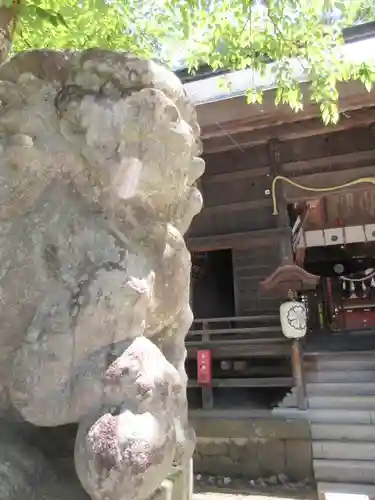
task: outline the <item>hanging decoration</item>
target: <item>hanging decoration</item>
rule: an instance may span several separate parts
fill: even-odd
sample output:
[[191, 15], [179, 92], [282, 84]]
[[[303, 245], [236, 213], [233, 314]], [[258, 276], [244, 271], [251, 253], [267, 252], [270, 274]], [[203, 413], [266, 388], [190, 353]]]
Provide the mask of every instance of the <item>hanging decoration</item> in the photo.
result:
[[370, 268], [366, 270], [363, 277], [357, 278], [348, 278], [344, 276], [340, 276], [341, 284], [343, 292], [347, 289], [347, 285], [349, 286], [350, 294], [350, 299], [358, 298], [356, 291], [356, 284], [360, 285], [363, 293], [363, 297], [365, 298], [369, 292], [369, 289], [375, 288], [375, 270]]
[[356, 291], [355, 283], [352, 280], [350, 283], [350, 290], [351, 294], [350, 295], [350, 299], [354, 299], [357, 298]]
[[356, 179], [343, 184], [331, 186], [323, 187], [311, 187], [299, 184], [299, 183], [287, 177], [281, 175], [277, 175], [272, 181], [271, 189], [271, 193], [273, 206], [273, 215], [278, 215], [278, 211], [276, 195], [276, 183], [281, 180], [288, 183], [293, 186], [305, 191], [314, 192], [331, 192], [344, 189], [345, 188], [364, 183], [369, 183], [375, 185], [375, 176]]

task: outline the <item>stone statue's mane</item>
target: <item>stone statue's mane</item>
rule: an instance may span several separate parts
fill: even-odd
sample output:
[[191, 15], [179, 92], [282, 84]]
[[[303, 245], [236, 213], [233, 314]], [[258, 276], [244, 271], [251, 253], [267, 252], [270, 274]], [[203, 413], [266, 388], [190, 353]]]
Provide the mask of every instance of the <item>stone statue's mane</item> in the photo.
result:
[[[39, 80], [41, 86], [51, 84], [62, 89], [71, 85], [82, 92], [102, 94], [112, 98], [124, 98], [132, 92], [139, 91], [145, 88], [155, 88], [160, 90], [175, 102], [184, 118], [198, 131], [195, 112], [194, 108], [188, 100], [184, 89], [180, 82], [166, 66], [162, 66], [151, 60], [142, 59], [128, 53], [115, 52], [99, 49], [91, 49], [81, 52], [42, 50], [34, 50], [26, 51], [16, 55], [0, 67], [0, 79], [2, 83], [0, 95], [3, 103], [9, 102], [6, 95], [8, 89], [16, 88], [9, 84], [21, 84], [22, 90], [27, 92], [27, 86], [22, 84], [29, 80]], [[32, 86], [28, 88], [31, 96], [35, 91]]]

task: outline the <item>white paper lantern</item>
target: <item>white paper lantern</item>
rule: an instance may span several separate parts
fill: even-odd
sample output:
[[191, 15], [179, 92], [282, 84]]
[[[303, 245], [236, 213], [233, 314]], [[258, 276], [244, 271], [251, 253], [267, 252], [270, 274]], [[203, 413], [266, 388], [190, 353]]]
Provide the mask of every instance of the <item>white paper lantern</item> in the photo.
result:
[[293, 300], [283, 303], [280, 307], [280, 319], [281, 323], [282, 331], [285, 337], [292, 339], [296, 339], [301, 338], [305, 336], [307, 331], [307, 313], [306, 308], [303, 303]]

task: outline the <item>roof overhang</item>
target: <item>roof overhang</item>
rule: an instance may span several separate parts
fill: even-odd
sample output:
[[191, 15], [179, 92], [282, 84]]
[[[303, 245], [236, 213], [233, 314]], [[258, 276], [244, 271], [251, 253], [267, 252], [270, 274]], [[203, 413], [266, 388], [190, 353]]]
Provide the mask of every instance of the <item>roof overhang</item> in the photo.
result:
[[309, 273], [307, 271], [295, 264], [287, 264], [279, 267], [269, 276], [264, 280], [260, 282], [260, 286], [263, 291], [272, 294], [280, 296], [287, 297], [289, 291], [296, 292], [315, 290], [320, 281], [320, 277]]
[[[216, 75], [199, 81], [187, 82], [184, 87], [191, 99], [195, 103], [205, 148], [205, 153], [229, 149], [236, 143], [241, 144], [242, 138], [237, 141], [235, 135], [246, 134], [246, 139], [251, 143], [244, 146], [263, 142], [270, 137], [276, 137], [283, 139], [285, 135], [292, 135], [296, 132], [285, 129], [284, 124], [290, 124], [303, 122], [303, 127], [297, 126], [299, 134], [305, 129], [306, 135], [310, 135], [312, 127], [317, 134], [328, 131], [322, 122], [319, 107], [310, 100], [310, 86], [300, 64], [296, 62], [294, 66], [294, 77], [301, 82], [304, 98], [302, 111], [296, 113], [287, 105], [275, 105], [276, 90], [272, 64], [270, 64], [267, 73], [262, 76], [250, 70], [246, 70], [229, 73], [225, 75]], [[360, 82], [356, 81], [339, 84], [339, 108], [341, 112], [341, 118], [338, 124], [327, 129], [338, 130], [351, 126], [348, 122], [354, 111], [368, 108], [375, 107], [375, 92], [368, 92]], [[375, 38], [367, 38], [344, 46], [343, 50], [347, 59], [357, 62], [364, 62], [375, 63]], [[264, 90], [262, 104], [247, 104], [245, 93], [250, 86]], [[361, 118], [361, 123], [368, 124], [375, 122], [375, 112]], [[223, 89], [220, 84], [222, 77], [228, 81], [228, 90]], [[265, 134], [248, 134], [250, 132], [270, 129], [274, 129]], [[227, 137], [227, 145], [222, 145], [217, 139]], [[308, 120], [315, 120], [306, 130], [306, 126]]]
[[360, 82], [353, 81], [339, 85], [340, 98], [339, 102], [340, 118], [337, 124], [325, 126], [322, 121], [319, 107], [308, 100], [308, 84], [302, 84], [306, 91], [303, 110], [297, 113], [293, 112], [290, 107], [285, 105], [275, 106], [275, 90], [265, 91], [262, 105], [256, 104], [248, 105], [244, 96], [202, 104], [197, 107], [198, 120], [201, 127], [201, 137], [203, 141], [205, 154], [240, 148], [248, 147], [267, 142], [272, 137], [282, 140], [288, 140], [311, 136], [363, 126], [371, 126], [375, 124], [375, 91], [368, 92]]
[[[247, 131], [257, 128], [273, 126], [314, 118], [320, 116], [320, 108], [309, 99], [308, 83], [303, 83], [302, 87], [305, 95], [302, 111], [296, 113], [287, 105], [275, 105], [276, 90], [272, 89], [265, 92], [262, 104], [247, 104], [245, 95], [199, 104], [196, 108], [200, 125], [202, 130], [202, 138], [206, 139], [225, 135], [229, 133]], [[339, 85], [339, 108], [342, 113], [367, 107], [375, 106], [375, 91], [368, 92], [360, 82], [353, 81]]]

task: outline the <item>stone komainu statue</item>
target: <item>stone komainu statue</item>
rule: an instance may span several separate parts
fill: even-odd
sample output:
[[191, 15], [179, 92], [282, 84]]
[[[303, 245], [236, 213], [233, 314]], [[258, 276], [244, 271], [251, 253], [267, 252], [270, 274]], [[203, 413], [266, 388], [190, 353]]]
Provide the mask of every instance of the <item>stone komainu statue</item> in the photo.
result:
[[8, 499], [25, 498], [31, 492], [39, 499], [87, 498], [83, 490], [67, 490], [67, 481], [51, 470], [36, 440], [22, 439], [21, 426], [53, 427], [79, 423], [74, 454], [76, 472], [84, 489], [95, 500], [144, 500], [164, 494], [160, 485], [174, 467], [187, 468], [193, 452], [194, 436], [187, 423], [186, 381], [184, 339], [193, 318], [189, 306], [190, 257], [182, 237], [203, 203], [194, 182], [203, 174], [204, 162], [200, 158], [199, 131], [195, 113], [177, 77], [155, 63], [124, 54], [95, 49], [77, 53], [31, 51], [18, 55], [0, 68], [0, 332], [1, 425], [7, 429], [0, 436], [0, 498]]

